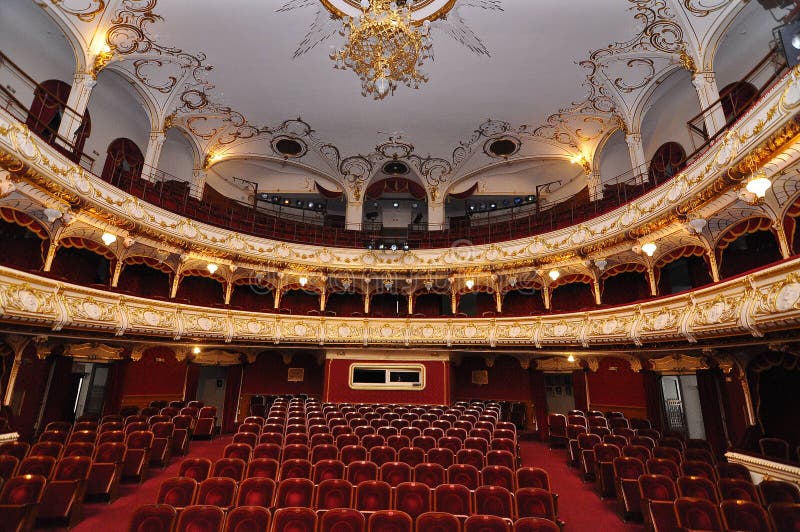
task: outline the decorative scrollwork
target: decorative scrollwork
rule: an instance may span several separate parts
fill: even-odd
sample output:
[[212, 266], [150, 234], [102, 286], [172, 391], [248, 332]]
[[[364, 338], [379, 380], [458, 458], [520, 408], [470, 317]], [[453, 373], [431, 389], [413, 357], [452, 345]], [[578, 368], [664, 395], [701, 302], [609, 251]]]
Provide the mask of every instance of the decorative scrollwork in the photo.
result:
[[730, 3], [728, 0], [683, 0], [684, 7], [690, 12], [699, 17], [706, 17], [711, 13], [724, 7]]
[[626, 83], [622, 77], [617, 77], [613, 82], [616, 87], [623, 92], [629, 93], [644, 87], [652, 80], [655, 75], [654, 61], [650, 59], [638, 58], [627, 60], [626, 65], [629, 68], [634, 68], [637, 66], [644, 66], [646, 72], [641, 77], [640, 81], [633, 85]]
[[98, 14], [102, 13], [106, 8], [106, 4], [105, 0], [51, 0], [52, 4], [67, 13], [76, 17], [83, 22], [92, 22]]

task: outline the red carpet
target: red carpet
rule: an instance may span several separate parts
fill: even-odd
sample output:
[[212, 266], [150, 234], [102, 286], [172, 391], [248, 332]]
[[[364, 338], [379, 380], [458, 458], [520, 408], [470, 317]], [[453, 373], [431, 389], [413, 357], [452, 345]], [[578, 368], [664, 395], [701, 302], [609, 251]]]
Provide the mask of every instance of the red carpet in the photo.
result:
[[[545, 443], [521, 441], [522, 465], [541, 467], [549, 472], [553, 490], [559, 494], [559, 518], [566, 522], [565, 531], [612, 532], [622, 531], [641, 532], [645, 528], [637, 524], [625, 524], [617, 514], [615, 500], [600, 501], [592, 483], [583, 483], [577, 470], [571, 469], [566, 465], [566, 452], [562, 449], [549, 449]], [[150, 469], [148, 480], [141, 484], [122, 484], [121, 495], [113, 504], [97, 503], [87, 504], [84, 508], [84, 520], [72, 530], [76, 532], [125, 531], [134, 510], [140, 505], [155, 502], [159, 487], [164, 480], [177, 475], [179, 464], [184, 457], [173, 458], [171, 465], [165, 469]], [[192, 442], [189, 455], [198, 457], [219, 458], [225, 445], [231, 441], [231, 436], [217, 437], [213, 442], [201, 441]]]
[[579, 470], [568, 468], [566, 460], [566, 449], [549, 449], [546, 443], [526, 441], [520, 442], [523, 465], [543, 468], [549, 472], [552, 490], [558, 493], [559, 518], [566, 523], [564, 531], [611, 532], [623, 531], [640, 532], [645, 530], [644, 526], [637, 524], [625, 524], [617, 513], [617, 501], [612, 499], [602, 501], [594, 489], [594, 483], [583, 483]]

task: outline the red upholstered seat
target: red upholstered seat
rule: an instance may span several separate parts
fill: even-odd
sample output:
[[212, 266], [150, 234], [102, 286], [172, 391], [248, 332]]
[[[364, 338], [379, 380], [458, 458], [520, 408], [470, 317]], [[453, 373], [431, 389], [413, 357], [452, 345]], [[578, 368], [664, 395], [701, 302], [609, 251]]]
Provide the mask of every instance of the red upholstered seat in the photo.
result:
[[675, 500], [675, 511], [679, 526], [691, 530], [716, 531], [723, 531], [723, 526], [719, 511], [717, 505], [713, 502], [706, 499], [684, 497], [680, 497]]
[[410, 447], [411, 441], [409, 437], [404, 435], [391, 435], [386, 440], [386, 445], [393, 448], [398, 452], [404, 448]]
[[246, 463], [250, 460], [252, 452], [252, 448], [250, 445], [243, 443], [232, 443], [225, 446], [223, 450], [223, 458], [238, 458], [242, 460]]
[[709, 500], [715, 504], [719, 504], [720, 498], [716, 484], [704, 477], [690, 476], [682, 476], [677, 479], [678, 494], [682, 497], [701, 498]]
[[413, 522], [410, 516], [404, 512], [391, 510], [381, 510], [371, 514], [369, 517], [367, 526], [368, 532], [412, 532], [413, 526]]
[[446, 468], [449, 467], [455, 463], [455, 454], [451, 449], [436, 447], [427, 451], [426, 456], [426, 462], [439, 464]]
[[407, 513], [414, 519], [421, 514], [431, 510], [431, 489], [425, 484], [417, 482], [404, 482], [397, 485], [395, 489], [395, 500], [394, 509]]
[[195, 504], [216, 506], [224, 509], [228, 509], [234, 506], [237, 487], [237, 481], [228, 477], [210, 477], [199, 484], [195, 500]]
[[434, 510], [460, 516], [467, 516], [472, 514], [472, 499], [469, 488], [460, 484], [440, 484], [434, 488]]
[[548, 431], [550, 446], [561, 446], [566, 444], [567, 440], [566, 428], [567, 426], [567, 418], [563, 414], [551, 413], [548, 417]]
[[17, 475], [40, 475], [49, 479], [52, 472], [55, 467], [56, 459], [50, 456], [29, 456], [22, 460], [17, 470]]
[[755, 485], [751, 482], [746, 480], [727, 478], [723, 478], [718, 481], [717, 485], [720, 495], [721, 500], [740, 500], [751, 501], [760, 504], [761, 498]]
[[103, 432], [99, 433], [96, 443], [99, 445], [105, 443], [125, 443], [125, 433], [121, 430], [117, 430], [115, 431], [111, 431]]
[[447, 468], [447, 481], [451, 484], [461, 484], [472, 490], [476, 489], [480, 484], [480, 475], [478, 469], [473, 466], [466, 464], [454, 464]]
[[397, 460], [396, 451], [391, 447], [383, 445], [385, 446], [378, 446], [374, 447], [368, 451], [369, 460], [377, 464], [379, 467], [388, 462], [394, 462]]
[[47, 430], [41, 434], [38, 439], [38, 442], [51, 442], [58, 443], [64, 445], [68, 441], [71, 427], [70, 429], [64, 430]]
[[535, 517], [527, 517], [518, 519], [514, 523], [514, 532], [560, 532], [560, 528], [555, 522], [548, 519]]
[[70, 434], [69, 443], [80, 442], [86, 442], [94, 444], [97, 438], [97, 432], [88, 430], [75, 430]]
[[427, 512], [420, 515], [416, 518], [416, 528], [417, 532], [461, 532], [461, 523], [457, 517], [449, 513], [441, 512]]
[[736, 479], [746, 481], [752, 483], [752, 478], [748, 468], [741, 464], [724, 462], [716, 465], [715, 468], [717, 472], [717, 477], [720, 479]]
[[195, 479], [188, 477], [174, 477], [164, 481], [160, 486], [157, 497], [157, 503], [169, 505], [180, 511], [184, 508], [193, 504], [197, 490], [198, 484]]
[[661, 458], [673, 461], [677, 464], [681, 464], [683, 461], [683, 456], [681, 452], [673, 447], [667, 447], [658, 445], [652, 449], [652, 456], [655, 458]]
[[414, 481], [420, 483], [426, 484], [429, 488], [434, 488], [439, 485], [446, 483], [446, 469], [440, 464], [425, 462], [427, 463], [421, 463], [414, 466]]
[[656, 440], [648, 436], [639, 435], [637, 430], [637, 436], [632, 437], [629, 444], [633, 445], [642, 446], [647, 448], [652, 452], [656, 445]]
[[473, 466], [480, 470], [484, 465], [484, 453], [475, 449], [460, 449], [456, 454], [456, 463], [463, 464], [468, 464]]
[[540, 517], [552, 520], [556, 518], [552, 495], [549, 491], [539, 488], [518, 488], [515, 494], [516, 514], [519, 517]]
[[134, 431], [129, 433], [126, 438], [127, 449], [125, 455], [123, 466], [123, 478], [128, 478], [140, 481], [144, 480], [154, 436], [151, 431]]
[[688, 476], [698, 476], [706, 478], [713, 482], [716, 482], [716, 471], [712, 465], [706, 462], [694, 461], [690, 461], [686, 460], [680, 465], [680, 469], [683, 475]]
[[386, 482], [378, 480], [367, 480], [356, 485], [355, 494], [355, 506], [357, 510], [372, 512], [380, 510], [387, 510], [391, 508], [391, 497], [392, 489], [390, 485]]
[[347, 465], [356, 461], [363, 461], [367, 460], [367, 449], [360, 445], [347, 445], [340, 448], [340, 460]]
[[335, 445], [329, 444], [321, 444], [313, 447], [311, 451], [311, 461], [313, 465], [322, 460], [337, 460], [339, 456], [339, 450]]
[[417, 447], [404, 447], [398, 450], [397, 459], [398, 461], [403, 462], [413, 467], [414, 467], [418, 464], [425, 462], [426, 458], [424, 449]]
[[246, 464], [242, 459], [236, 458], [220, 458], [214, 463], [211, 474], [211, 477], [226, 477], [234, 480], [238, 482], [243, 479], [246, 468]]
[[378, 466], [374, 462], [366, 461], [356, 461], [348, 464], [347, 466], [346, 477], [348, 481], [355, 485], [366, 480], [376, 480], [378, 477]]
[[462, 449], [462, 440], [456, 437], [452, 436], [445, 436], [438, 439], [437, 444], [438, 448], [446, 448], [451, 450], [455, 454]]
[[639, 489], [638, 478], [645, 473], [645, 467], [642, 461], [637, 458], [631, 457], [615, 457], [612, 463], [615, 482], [616, 495], [622, 502], [623, 506], [624, 518], [641, 514], [641, 495]]
[[[283, 443], [283, 436], [281, 433], [273, 432], [264, 431], [259, 438], [259, 444], [263, 444], [268, 443], [276, 444], [280, 447]], [[265, 429], [268, 427], [265, 425]]]
[[128, 532], [171, 532], [177, 520], [177, 512], [172, 506], [164, 504], [148, 504], [139, 507], [135, 510], [131, 518], [128, 528]]
[[312, 480], [317, 484], [325, 480], [332, 479], [343, 479], [345, 476], [346, 467], [343, 462], [335, 459], [330, 459], [328, 460], [322, 460], [314, 464], [312, 472]]
[[270, 508], [273, 502], [276, 490], [276, 485], [273, 479], [262, 477], [252, 477], [244, 480], [239, 484], [235, 506], [260, 506], [266, 508]]
[[309, 508], [290, 507], [276, 509], [272, 522], [270, 532], [315, 532], [317, 523], [317, 514]]
[[385, 438], [383, 436], [376, 434], [367, 434], [362, 436], [360, 441], [361, 445], [367, 449], [368, 451], [375, 447], [385, 446], [386, 442]]
[[359, 511], [346, 507], [337, 507], [325, 512], [321, 517], [318, 532], [364, 532], [366, 525], [366, 520], [363, 514]]
[[768, 515], [766, 511], [761, 505], [756, 502], [744, 500], [725, 500], [720, 505], [724, 527], [728, 530], [745, 530], [753, 532], [771, 532], [773, 529]]
[[179, 476], [184, 476], [192, 478], [199, 482], [201, 482], [207, 478], [208, 478], [212, 468], [212, 463], [210, 459], [206, 458], [187, 458], [182, 461], [179, 468]]
[[218, 507], [209, 505], [196, 505], [187, 507], [179, 515], [175, 532], [221, 532], [224, 521], [224, 513], [222, 509]]
[[252, 448], [256, 447], [258, 443], [258, 434], [250, 432], [238, 432], [233, 436], [232, 443], [242, 443], [247, 445]]
[[385, 462], [380, 467], [379, 474], [379, 478], [394, 487], [403, 482], [410, 482], [412, 479], [412, 468], [408, 464], [401, 462]]
[[336, 436], [336, 446], [341, 450], [348, 446], [360, 446], [360, 441], [358, 437], [354, 434], [348, 432], [344, 434], [340, 434]]
[[152, 424], [150, 429], [154, 434], [150, 456], [150, 465], [155, 466], [165, 466], [169, 463], [172, 453], [175, 427], [173, 423], [169, 421], [165, 421]]
[[36, 519], [47, 480], [44, 476], [36, 475], [12, 477], [4, 483], [0, 492], [0, 516], [5, 530], [32, 530]]
[[294, 506], [301, 507], [310, 507], [313, 501], [314, 485], [310, 479], [306, 478], [288, 478], [283, 480], [278, 484], [275, 502], [275, 507], [290, 507]]
[[10, 455], [16, 457], [20, 462], [27, 456], [31, 446], [27, 443], [19, 441], [15, 441], [13, 442], [7, 442], [0, 445], [0, 455]]
[[436, 439], [432, 437], [428, 436], [418, 436], [412, 440], [412, 446], [415, 447], [421, 448], [427, 452], [428, 451], [436, 447]]
[[510, 521], [500, 517], [488, 515], [475, 515], [468, 517], [464, 524], [464, 532], [511, 532], [512, 529], [512, 525]]
[[778, 503], [787, 503], [800, 504], [800, 488], [789, 482], [778, 480], [763, 480], [758, 486], [764, 505], [768, 508], [771, 504]]
[[515, 489], [514, 472], [510, 469], [504, 466], [486, 466], [481, 471], [480, 477], [482, 485], [502, 487], [512, 491]]
[[314, 496], [313, 507], [318, 510], [327, 510], [337, 508], [352, 508], [353, 499], [353, 487], [351, 483], [346, 480], [340, 479], [328, 479], [318, 483]]
[[[323, 433], [319, 433], [310, 435], [310, 444], [313, 450], [316, 446], [325, 445], [335, 445], [335, 440], [332, 434], [327, 432]], [[312, 426], [309, 430], [314, 429]], [[327, 427], [323, 427], [327, 431]]]
[[124, 430], [126, 437], [133, 432], [140, 431], [145, 431], [149, 430], [150, 426], [146, 421], [133, 421], [135, 422], [126, 423]]
[[512, 494], [508, 489], [497, 486], [480, 486], [475, 489], [475, 512], [479, 514], [496, 516], [511, 519], [514, 514], [514, 500]]
[[787, 441], [779, 438], [765, 437], [767, 438], [761, 438], [758, 443], [762, 455], [769, 459], [774, 459], [788, 461], [789, 459], [789, 445]]
[[270, 512], [266, 508], [258, 506], [240, 506], [230, 511], [226, 519], [225, 528], [225, 532], [264, 532], [269, 529], [270, 521]]
[[681, 473], [677, 464], [673, 461], [661, 458], [649, 458], [646, 463], [646, 467], [648, 474], [654, 474], [666, 476], [675, 481]]
[[310, 461], [302, 459], [291, 459], [282, 461], [279, 477], [281, 480], [291, 478], [301, 478], [310, 479], [311, 475], [312, 465]]
[[673, 479], [668, 476], [655, 474], [645, 474], [640, 476], [638, 481], [640, 490], [643, 516], [646, 523], [658, 532], [674, 530], [677, 525], [677, 521], [673, 503], [677, 496], [676, 489]]
[[800, 504], [779, 502], [781, 503], [774, 503], [768, 506], [769, 513], [775, 525], [777, 532], [791, 531], [793, 532], [800, 529]]
[[62, 522], [70, 528], [81, 520], [84, 496], [92, 462], [91, 457], [66, 457], [59, 461], [53, 474], [45, 489], [39, 513], [39, 519], [46, 522], [58, 521]]
[[61, 455], [64, 447], [63, 443], [52, 441], [40, 441], [32, 446], [28, 454], [29, 457], [36, 456], [47, 456], [55, 458], [57, 460]]
[[0, 454], [0, 481], [9, 479], [15, 475], [20, 462], [18, 458], [12, 455], [4, 455]]
[[489, 444], [488, 442], [489, 438], [477, 437], [467, 437], [463, 442], [463, 449], [472, 449], [480, 451], [484, 456], [489, 450]]
[[118, 488], [121, 477], [124, 458], [126, 451], [126, 444], [117, 442], [108, 442], [97, 445], [89, 475], [87, 490], [87, 496], [107, 498], [110, 502], [116, 499], [118, 492]]
[[281, 445], [276, 443], [264, 443], [262, 442], [253, 449], [252, 458], [268, 458], [276, 460], [281, 460]]

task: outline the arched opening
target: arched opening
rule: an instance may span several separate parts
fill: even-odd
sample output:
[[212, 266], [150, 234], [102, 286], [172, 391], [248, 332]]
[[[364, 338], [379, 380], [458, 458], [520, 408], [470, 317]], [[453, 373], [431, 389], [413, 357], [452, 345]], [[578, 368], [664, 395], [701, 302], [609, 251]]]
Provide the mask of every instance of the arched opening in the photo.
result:
[[173, 271], [168, 266], [151, 257], [129, 257], [124, 260], [125, 265], [121, 271], [117, 286], [118, 290], [132, 293], [144, 297], [160, 299], [168, 299]]
[[543, 314], [546, 310], [543, 301], [541, 289], [532, 287], [512, 290], [506, 292], [503, 298], [503, 315], [512, 316], [523, 316]]
[[352, 292], [336, 292], [328, 295], [326, 302], [326, 313], [335, 313], [336, 316], [343, 317], [347, 317], [355, 315], [363, 315], [364, 305], [363, 295]]
[[789, 442], [792, 449], [800, 443], [800, 425], [796, 421], [796, 413], [800, 407], [800, 395], [796, 391], [800, 386], [800, 357], [790, 353], [776, 352], [768, 352], [752, 360], [748, 368], [750, 384], [756, 404], [756, 413], [764, 436], [782, 438]]
[[682, 170], [685, 165], [686, 159], [686, 154], [684, 149], [678, 142], [666, 142], [657, 149], [652, 158], [649, 167], [648, 174], [650, 182], [654, 184], [660, 184], [670, 179]]
[[222, 306], [224, 303], [224, 280], [217, 277], [212, 277], [209, 273], [202, 270], [191, 270], [183, 273], [175, 298], [180, 302], [186, 302], [195, 305], [211, 307], [216, 306]]
[[59, 248], [54, 258], [51, 268], [52, 274], [63, 278], [72, 283], [87, 285], [98, 285], [104, 288], [108, 287], [115, 257], [108, 248], [91, 240], [79, 237], [67, 237], [59, 240]]
[[449, 293], [445, 294], [439, 293], [426, 292], [416, 295], [414, 303], [414, 314], [418, 317], [428, 317], [447, 316], [452, 315], [451, 301]]
[[603, 304], [612, 305], [617, 305], [629, 303], [650, 297], [650, 291], [646, 265], [637, 263], [629, 263], [616, 266], [604, 272], [601, 282], [601, 300]]
[[274, 312], [274, 288], [270, 284], [249, 278], [235, 281], [231, 295], [230, 304], [231, 308], [250, 311], [265, 312]]
[[[68, 110], [67, 104], [71, 88], [69, 84], [60, 80], [51, 79], [38, 84], [34, 91], [34, 95], [27, 118], [26, 123], [30, 130], [47, 142], [61, 151], [76, 163], [80, 159], [85, 143], [91, 132], [91, 121], [88, 109], [84, 114], [83, 119], [75, 134], [74, 139], [66, 139], [61, 142], [56, 142], [60, 125], [65, 113], [74, 111]], [[64, 143], [72, 144], [72, 149], [66, 149]]]
[[372, 225], [390, 229], [398, 229], [407, 230], [409, 226], [421, 226], [427, 222], [427, 211], [426, 192], [424, 187], [415, 181], [404, 177], [387, 177], [376, 181], [370, 184], [365, 191], [365, 201], [363, 207], [363, 220], [368, 226]]
[[370, 307], [370, 316], [375, 317], [386, 317], [388, 318], [403, 317], [407, 316], [408, 305], [406, 296], [402, 294], [390, 293], [378, 293], [371, 296]]
[[716, 247], [720, 272], [720, 278], [724, 279], [781, 260], [782, 257], [777, 239], [773, 231], [771, 219], [765, 218], [749, 218], [736, 224], [725, 232], [720, 238]]
[[120, 188], [127, 188], [133, 180], [141, 176], [144, 163], [144, 156], [138, 146], [131, 140], [127, 138], [117, 138], [109, 144], [107, 151], [107, 155], [101, 176], [102, 179]]
[[4, 207], [0, 209], [0, 248], [13, 251], [13, 253], [0, 253], [0, 259], [3, 265], [24, 270], [37, 270], [41, 268], [42, 264], [43, 251], [49, 239], [49, 235], [42, 224], [23, 212]]
[[495, 314], [496, 308], [494, 294], [484, 291], [474, 291], [461, 294], [458, 299], [458, 305], [457, 310], [460, 315], [471, 317], [490, 317]]
[[720, 92], [720, 98], [722, 107], [727, 124], [731, 122], [743, 114], [758, 97], [758, 90], [755, 86], [748, 82], [742, 81], [738, 81], [725, 86]]
[[564, 278], [553, 289], [551, 297], [551, 310], [554, 312], [562, 312], [573, 311], [591, 308], [596, 306], [591, 284], [592, 280], [588, 275], [572, 275]]
[[668, 295], [704, 286], [713, 282], [710, 272], [705, 250], [698, 246], [687, 246], [670, 252], [660, 258], [654, 266], [659, 295]]
[[300, 288], [292, 288], [287, 290], [282, 294], [280, 304], [281, 312], [289, 311], [289, 313], [297, 315], [304, 315], [311, 311], [319, 312], [319, 299], [320, 295], [317, 292]]

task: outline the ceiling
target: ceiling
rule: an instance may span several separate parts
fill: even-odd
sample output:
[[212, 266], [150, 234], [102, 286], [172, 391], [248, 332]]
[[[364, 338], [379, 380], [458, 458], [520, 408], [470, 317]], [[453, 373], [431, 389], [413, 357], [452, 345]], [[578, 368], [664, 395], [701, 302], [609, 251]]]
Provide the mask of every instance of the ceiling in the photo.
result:
[[[440, 201], [448, 190], [463, 189], [487, 172], [544, 182], [554, 177], [536, 175], [530, 160], [568, 160], [582, 153], [591, 161], [598, 146], [617, 128], [638, 131], [639, 110], [656, 84], [679, 66], [681, 47], [701, 65], [716, 46], [715, 33], [730, 22], [747, 3], [741, 0], [482, 0], [434, 0], [419, 2], [425, 13], [441, 9], [431, 32], [435, 59], [424, 65], [430, 79], [417, 90], [403, 86], [380, 101], [361, 94], [361, 83], [352, 71], [333, 69], [328, 46], [342, 43], [337, 22], [321, 0], [229, 0], [223, 3], [204, 0], [52, 0], [47, 9], [80, 49], [78, 61], [90, 66], [106, 42], [114, 55], [104, 67], [122, 74], [136, 84], [154, 125], [166, 123], [185, 130], [209, 165], [243, 157], [259, 159], [261, 171], [287, 172], [328, 177], [354, 201], [380, 169], [382, 161], [395, 157], [407, 160], [433, 201]], [[486, 153], [487, 140], [509, 137], [521, 147], [506, 160]], [[282, 137], [296, 138], [307, 148], [301, 156], [287, 160], [273, 146]], [[348, 9], [347, 0], [326, 0], [326, 4]], [[581, 167], [573, 167], [564, 183], [573, 183]]]

